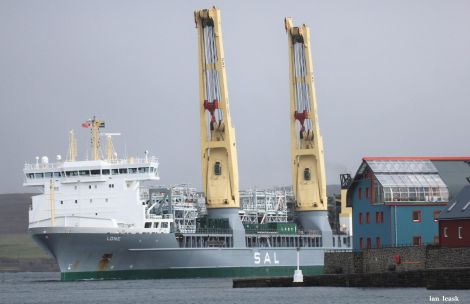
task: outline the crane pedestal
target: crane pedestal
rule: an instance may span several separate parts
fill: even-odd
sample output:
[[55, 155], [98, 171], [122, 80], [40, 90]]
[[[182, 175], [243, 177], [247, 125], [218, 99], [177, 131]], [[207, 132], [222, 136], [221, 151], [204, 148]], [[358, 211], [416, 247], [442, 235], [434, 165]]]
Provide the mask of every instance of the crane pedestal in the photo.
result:
[[299, 222], [303, 227], [305, 231], [321, 231], [322, 237], [322, 243], [324, 247], [333, 247], [333, 236], [332, 232], [331, 227], [328, 220], [328, 211], [297, 211], [297, 218]]
[[239, 208], [208, 208], [207, 212], [209, 218], [227, 218], [229, 221], [229, 225], [233, 232], [233, 243], [234, 247], [246, 247], [245, 236], [245, 230], [239, 215]]

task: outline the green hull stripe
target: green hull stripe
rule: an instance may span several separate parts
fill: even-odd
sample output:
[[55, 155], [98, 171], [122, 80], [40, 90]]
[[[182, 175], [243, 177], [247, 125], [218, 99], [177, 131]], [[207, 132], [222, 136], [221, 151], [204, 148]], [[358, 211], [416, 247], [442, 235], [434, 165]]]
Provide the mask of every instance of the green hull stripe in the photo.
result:
[[[175, 269], [132, 270], [109, 271], [89, 272], [61, 272], [61, 280], [65, 281], [103, 279], [122, 279], [126, 280], [135, 279], [152, 279], [175, 278], [193, 278], [202, 277], [206, 278], [213, 277], [264, 277], [287, 276], [293, 276], [296, 267], [286, 266], [278, 266], [274, 267], [241, 267], [219, 268], [197, 268]], [[323, 266], [303, 266], [301, 269], [304, 275], [310, 276], [313, 275], [318, 275], [323, 273]]]

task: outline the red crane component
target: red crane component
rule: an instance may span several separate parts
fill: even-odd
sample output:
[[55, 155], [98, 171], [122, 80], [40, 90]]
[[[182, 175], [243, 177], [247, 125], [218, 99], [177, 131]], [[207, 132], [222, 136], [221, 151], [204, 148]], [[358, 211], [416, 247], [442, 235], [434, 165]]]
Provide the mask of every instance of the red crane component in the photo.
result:
[[301, 126], [301, 132], [305, 130], [304, 123], [307, 118], [309, 118], [309, 112], [306, 110], [304, 110], [304, 111], [300, 113], [296, 111], [295, 110], [294, 117], [294, 118], [300, 122]]
[[211, 123], [213, 123], [216, 121], [215, 116], [214, 114], [215, 110], [219, 108], [219, 102], [216, 98], [213, 102], [209, 102], [208, 100], [204, 100], [203, 107], [204, 105], [204, 109], [209, 111], [211, 115]]

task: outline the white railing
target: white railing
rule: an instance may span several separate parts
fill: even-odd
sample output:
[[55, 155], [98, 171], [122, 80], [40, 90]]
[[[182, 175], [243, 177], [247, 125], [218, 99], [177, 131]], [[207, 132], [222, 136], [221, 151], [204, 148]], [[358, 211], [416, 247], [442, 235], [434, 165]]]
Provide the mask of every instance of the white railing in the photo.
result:
[[[135, 158], [131, 157], [127, 159], [108, 160], [104, 160], [109, 164], [116, 165], [154, 165], [158, 164], [158, 158], [154, 156], [150, 157], [144, 158]], [[37, 163], [33, 164], [27, 163], [24, 164], [24, 170], [49, 170], [62, 169], [64, 162], [57, 162], [55, 163]], [[76, 161], [78, 168], [83, 161]], [[66, 168], [70, 170], [74, 168]]]

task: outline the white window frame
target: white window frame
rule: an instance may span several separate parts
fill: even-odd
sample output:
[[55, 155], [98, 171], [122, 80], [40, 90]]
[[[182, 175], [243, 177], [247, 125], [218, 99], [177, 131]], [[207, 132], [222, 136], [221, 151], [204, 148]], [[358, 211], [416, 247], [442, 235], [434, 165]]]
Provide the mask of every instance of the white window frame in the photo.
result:
[[463, 239], [463, 227], [459, 226], [458, 229], [458, 237], [459, 239]]

